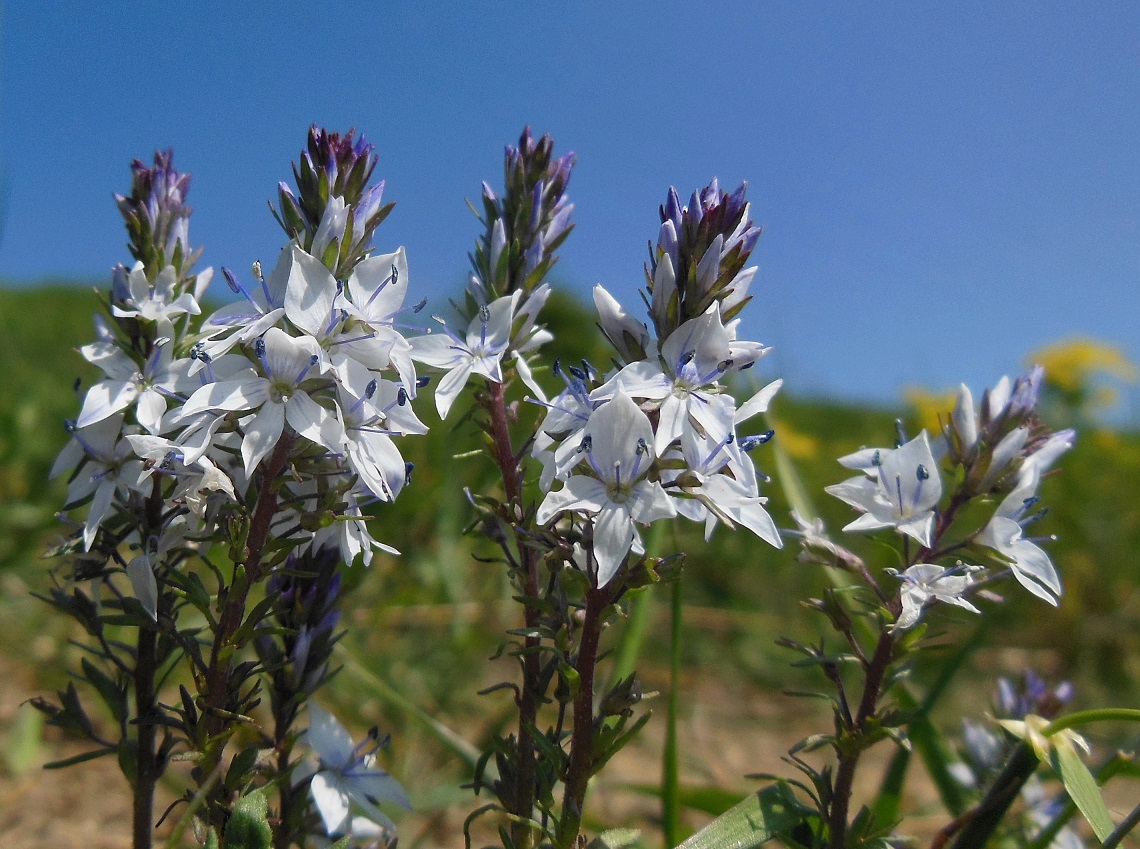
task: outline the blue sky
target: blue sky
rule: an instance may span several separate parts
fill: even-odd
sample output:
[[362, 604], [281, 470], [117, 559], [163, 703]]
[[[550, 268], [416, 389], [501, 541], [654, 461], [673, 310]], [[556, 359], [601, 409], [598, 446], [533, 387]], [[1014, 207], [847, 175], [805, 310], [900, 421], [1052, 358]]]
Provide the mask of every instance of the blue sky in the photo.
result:
[[[626, 3], [472, 2], [83, 2], [5, 3], [0, 14], [0, 172], [4, 202], [0, 279], [18, 283], [64, 275], [100, 280], [128, 254], [112, 194], [129, 186], [129, 161], [172, 145], [177, 167], [193, 173], [191, 239], [207, 248], [203, 263], [245, 270], [254, 259], [273, 260], [283, 238], [266, 207], [314, 121], [342, 131], [357, 126], [377, 147], [394, 213], [378, 232], [378, 248], [407, 245], [412, 283], [437, 306], [461, 286], [478, 227], [463, 200], [477, 197], [481, 180], [500, 183], [502, 149], [527, 123], [579, 157], [570, 188], [578, 228], [564, 248], [556, 277], [584, 294], [600, 281], [632, 309], [659, 206], [672, 183], [685, 195], [715, 176], [728, 188], [747, 179], [754, 220], [763, 227], [754, 300], [745, 313], [745, 334], [776, 347], [766, 364], [793, 392], [889, 400], [906, 384], [982, 387], [1021, 368], [1030, 349], [1078, 333], [1120, 344], [1134, 361], [1140, 353], [1140, 4], [678, 2]], [[1140, 411], [1134, 390], [1127, 405], [1134, 421]]]

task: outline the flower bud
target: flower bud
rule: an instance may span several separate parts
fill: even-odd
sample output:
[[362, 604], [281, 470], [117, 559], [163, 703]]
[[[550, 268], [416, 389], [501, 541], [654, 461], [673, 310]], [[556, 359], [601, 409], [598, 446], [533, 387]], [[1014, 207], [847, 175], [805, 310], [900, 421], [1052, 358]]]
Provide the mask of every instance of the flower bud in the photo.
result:
[[750, 298], [747, 293], [756, 268], [744, 268], [761, 232], [748, 218], [749, 206], [745, 199], [747, 184], [743, 183], [731, 194], [723, 194], [715, 178], [708, 186], [692, 195], [688, 205], [682, 206], [676, 189], [671, 187], [665, 203], [660, 209], [661, 225], [656, 246], [645, 269], [651, 314], [658, 338], [665, 338], [682, 323], [704, 313], [715, 302], [720, 302], [722, 319], [727, 322], [737, 315]]
[[528, 126], [523, 132], [517, 147], [507, 146], [505, 154], [505, 190], [500, 197], [484, 182], [482, 191], [483, 213], [480, 218], [486, 229], [470, 258], [474, 270], [491, 300], [520, 290], [528, 294], [541, 284], [543, 278], [557, 260], [555, 253], [573, 227], [569, 220], [574, 205], [569, 203], [565, 192], [575, 159], [573, 152], [554, 159], [553, 140], [548, 134], [535, 141]]
[[296, 194], [286, 183], [279, 183], [278, 207], [272, 212], [286, 233], [304, 250], [322, 260], [338, 280], [347, 277], [351, 270], [369, 252], [374, 231], [389, 213], [395, 204], [382, 204], [384, 181], [368, 186], [378, 160], [374, 147], [362, 135], [354, 139], [355, 129], [342, 136], [314, 125], [310, 128], [307, 146], [293, 170], [297, 186]]
[[188, 222], [192, 209], [186, 203], [191, 175], [178, 172], [173, 165], [173, 150], [155, 151], [153, 168], [137, 159], [132, 162], [132, 185], [130, 196], [116, 195], [115, 199], [128, 230], [130, 251], [133, 257], [144, 264], [148, 278], [153, 280], [166, 265], [174, 266], [180, 281], [201, 253], [191, 250], [188, 238]]

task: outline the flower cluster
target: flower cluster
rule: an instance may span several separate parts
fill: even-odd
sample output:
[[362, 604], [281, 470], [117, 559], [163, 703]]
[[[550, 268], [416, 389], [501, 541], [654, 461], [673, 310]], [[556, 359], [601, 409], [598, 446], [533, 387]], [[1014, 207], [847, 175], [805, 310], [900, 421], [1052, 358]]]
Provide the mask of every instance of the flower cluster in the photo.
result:
[[[852, 533], [891, 529], [921, 546], [915, 560], [902, 572], [889, 570], [901, 579], [900, 611], [894, 627], [902, 629], [915, 625], [928, 602], [941, 601], [978, 612], [965, 597], [979, 588], [982, 567], [957, 561], [950, 567], [933, 562], [950, 554], [960, 557], [966, 552], [987, 557], [1008, 568], [1016, 580], [1030, 592], [1055, 605], [1063, 588], [1048, 554], [1023, 530], [1043, 513], [1035, 510], [1042, 476], [1075, 441], [1072, 429], [1051, 433], [1037, 421], [1036, 407], [1043, 371], [1038, 367], [1012, 383], [1006, 376], [984, 394], [978, 412], [970, 390], [963, 385], [942, 433], [932, 440], [926, 431], [894, 448], [865, 448], [839, 459], [839, 463], [862, 474], [825, 489], [862, 513], [843, 529]], [[963, 506], [972, 499], [1000, 500], [984, 525], [951, 533]], [[953, 471], [960, 483], [948, 494], [943, 484], [943, 466]]]
[[[401, 322], [409, 281], [405, 250], [374, 254], [371, 236], [392, 205], [381, 206], [382, 184], [366, 186], [377, 160], [370, 143], [313, 128], [296, 172], [297, 191], [281, 187], [278, 217], [290, 238], [268, 275], [255, 262], [250, 286], [225, 267], [222, 275], [238, 299], [203, 319], [200, 304], [211, 271], [193, 274], [188, 235], [187, 177], [174, 169], [171, 152], [156, 154], [153, 169], [134, 163], [132, 195], [118, 198], [137, 263], [116, 269], [105, 317], [97, 318], [97, 339], [79, 350], [101, 375], [87, 390], [52, 475], [68, 475], [68, 510], [87, 509], [65, 550], [75, 555], [72, 579], [110, 578], [92, 583], [88, 601], [61, 589], [55, 597], [98, 632], [100, 609], [138, 623], [139, 645], [121, 657], [107, 640], [101, 649], [125, 688], [138, 690], [139, 743], [123, 738], [137, 766], [154, 780], [176, 742], [153, 743], [157, 725], [177, 730], [185, 746], [200, 756], [194, 775], [206, 797], [202, 818], [213, 828], [224, 829], [233, 788], [212, 783], [235, 720], [252, 711], [264, 686], [270, 696], [275, 728], [270, 735], [282, 778], [279, 839], [301, 835], [313, 819], [286, 778], [298, 766], [291, 754], [302, 709], [326, 678], [336, 634], [341, 567], [393, 548], [373, 538], [366, 523], [370, 506], [396, 498], [411, 474], [395, 440], [426, 431], [410, 404], [421, 384]], [[157, 703], [155, 670], [176, 647], [191, 663], [197, 699], [184, 690], [180, 708]], [[315, 774], [313, 794], [328, 825], [329, 782]], [[252, 586], [268, 579], [266, 601], [247, 611]], [[228, 579], [214, 561], [226, 549], [234, 571]], [[181, 613], [190, 606], [208, 623], [185, 625]], [[239, 649], [252, 646], [260, 662], [244, 659]], [[217, 580], [214, 603], [202, 577]], [[65, 699], [61, 716], [82, 710]]]
[[[592, 552], [598, 587], [610, 582], [630, 553], [645, 553], [638, 525], [677, 515], [704, 523], [707, 538], [717, 523], [744, 526], [775, 547], [782, 544], [759, 489], [759, 478], [748, 452], [772, 435], [741, 436], [739, 426], [766, 409], [782, 381], [767, 384], [739, 407], [727, 384], [734, 376], [750, 368], [770, 350], [758, 342], [737, 339], [737, 321], [725, 321], [725, 311], [736, 313], [756, 268], [743, 269], [758, 233], [748, 220], [743, 185], [730, 196], [721, 195], [715, 181], [682, 209], [671, 189], [649, 291], [650, 315], [659, 335], [655, 338], [600, 285], [593, 291], [601, 328], [614, 347], [622, 367], [603, 377], [588, 365], [555, 369], [566, 385], [558, 395], [548, 399], [525, 367], [519, 366], [535, 397], [547, 409], [532, 450], [543, 466], [541, 485], [548, 494], [539, 507], [537, 520], [543, 524], [562, 514], [577, 514], [592, 525]], [[689, 281], [672, 273], [674, 259], [691, 273]], [[564, 481], [561, 489], [549, 491], [555, 480]], [[708, 242], [698, 258], [694, 246]]]
[[[303, 472], [291, 489], [290, 509], [278, 511], [273, 522], [277, 538], [301, 535], [309, 545], [336, 544], [347, 563], [360, 556], [367, 564], [376, 548], [387, 548], [370, 537], [361, 512], [370, 503], [394, 499], [404, 485], [408, 471], [393, 438], [427, 431], [407, 402], [416, 395], [417, 379], [410, 344], [398, 328], [409, 280], [404, 250], [361, 258], [343, 279], [296, 239], [285, 248], [268, 276], [255, 267], [255, 285], [247, 287], [227, 268], [224, 277], [241, 300], [220, 309], [195, 328], [176, 320], [201, 313], [196, 295], [172, 265], [161, 269], [152, 283], [141, 262], [127, 275], [129, 295], [111, 307], [120, 329], [129, 318], [149, 331], [126, 339], [107, 323], [100, 324], [100, 338], [80, 351], [104, 376], [89, 389], [56, 473], [72, 472], [70, 504], [94, 495], [84, 529], [84, 546], [89, 549], [114, 504], [126, 507], [134, 496], [146, 496], [158, 478], [175, 482], [178, 502], [187, 505], [189, 518], [181, 532], [187, 537], [208, 535], [218, 520], [208, 509], [208, 500], [250, 503], [257, 472], [276, 450], [275, 468], [289, 461]], [[335, 135], [313, 131], [300, 173], [309, 175], [316, 166], [333, 190], [344, 177], [371, 171], [372, 149], [362, 139], [351, 148]], [[337, 209], [362, 212], [333, 193], [320, 217], [324, 225], [338, 216]], [[164, 176], [135, 182], [164, 187], [173, 180], [168, 157], [161, 161]], [[321, 223], [306, 238], [310, 249], [323, 239]], [[373, 205], [376, 193], [356, 191], [360, 204]], [[352, 251], [363, 248], [355, 237]], [[310, 198], [303, 182], [301, 198]]]

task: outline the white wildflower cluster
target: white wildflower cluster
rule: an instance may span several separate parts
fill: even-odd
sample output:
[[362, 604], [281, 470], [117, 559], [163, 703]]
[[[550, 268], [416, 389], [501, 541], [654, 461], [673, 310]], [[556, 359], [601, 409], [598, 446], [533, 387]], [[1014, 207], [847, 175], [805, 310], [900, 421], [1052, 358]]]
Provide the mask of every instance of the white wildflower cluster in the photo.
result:
[[[546, 494], [535, 517], [541, 525], [571, 513], [589, 524], [597, 586], [604, 586], [616, 575], [629, 554], [644, 554], [640, 526], [678, 515], [704, 524], [707, 539], [717, 524], [742, 525], [775, 547], [782, 545], [778, 530], [765, 509], [757, 474], [748, 452], [772, 435], [741, 436], [739, 427], [765, 409], [782, 382], [774, 381], [739, 406], [726, 382], [753, 365], [770, 350], [759, 343], [737, 339], [738, 320], [724, 321], [723, 304], [742, 305], [755, 269], [728, 269], [724, 258], [740, 266], [748, 254], [724, 249], [727, 234], [734, 245], [755, 240], [742, 188], [732, 195], [722, 195], [715, 182], [684, 206], [673, 207], [677, 192], [671, 191], [669, 209], [676, 212], [677, 227], [663, 208], [663, 226], [656, 259], [657, 280], [649, 268], [650, 317], [658, 331], [669, 327], [656, 316], [670, 311], [676, 320], [666, 334], [654, 339], [646, 325], [631, 317], [601, 285], [593, 291], [600, 327], [625, 365], [601, 376], [591, 366], [553, 368], [565, 386], [555, 397], [547, 397], [522, 358], [517, 359], [520, 373], [545, 411], [531, 453], [542, 465], [540, 487]], [[699, 269], [699, 291], [707, 303], [698, 314], [686, 318], [683, 307], [700, 299], [685, 299], [675, 277], [659, 271], [673, 265], [672, 252]], [[731, 233], [709, 233], [710, 228], [727, 227]], [[678, 246], [676, 231], [686, 234]]]
[[[1042, 514], [1034, 510], [1042, 477], [1075, 440], [1075, 433], [1070, 429], [1050, 434], [1038, 422], [1035, 413], [1043, 373], [1039, 366], [1013, 383], [1006, 377], [984, 394], [979, 410], [969, 389], [963, 385], [943, 432], [932, 439], [926, 432], [894, 448], [866, 448], [846, 456], [838, 461], [862, 474], [825, 489], [858, 510], [862, 515], [843, 528], [853, 533], [892, 528], [921, 546], [918, 557], [922, 561], [937, 559], [953, 551], [960, 556], [964, 548], [983, 554], [1008, 568], [1013, 577], [1030, 592], [1056, 606], [1063, 588], [1053, 563], [1037, 539], [1025, 535], [1026, 527]], [[949, 568], [932, 562], [915, 562], [904, 571], [889, 570], [901, 579], [902, 610], [895, 628], [906, 628], [918, 623], [923, 607], [935, 600], [978, 611], [964, 596], [977, 590], [983, 567], [959, 562]], [[969, 499], [980, 498], [999, 502], [985, 525], [945, 541], [958, 511]], [[961, 485], [944, 500], [943, 466], [960, 468]]]
[[[255, 284], [248, 288], [226, 269], [225, 278], [240, 299], [199, 322], [200, 302], [210, 271], [189, 277], [170, 264], [151, 272], [142, 263], [117, 271], [109, 318], [98, 323], [98, 340], [81, 348], [82, 356], [102, 373], [86, 394], [70, 440], [54, 466], [53, 475], [70, 474], [68, 509], [88, 504], [82, 532], [82, 548], [92, 550], [101, 529], [107, 531], [112, 550], [129, 543], [154, 566], [166, 551], [195, 547], [200, 540], [227, 538], [227, 521], [238, 515], [250, 517], [260, 492], [288, 467], [291, 471], [276, 496], [271, 537], [291, 541], [297, 551], [334, 544], [345, 562], [370, 561], [375, 550], [393, 550], [372, 538], [364, 521], [367, 505], [396, 498], [409, 473], [394, 439], [427, 431], [409, 405], [418, 388], [415, 365], [399, 324], [409, 281], [405, 251], [358, 257], [345, 279], [338, 279], [321, 258], [336, 255], [340, 240], [362, 247], [342, 214], [346, 200], [333, 195], [310, 242], [322, 255], [305, 250], [301, 233], [284, 248], [268, 276], [255, 264]], [[142, 539], [129, 521], [114, 518], [143, 514], [155, 493], [161, 494], [161, 526]], [[154, 617], [154, 575], [138, 565], [130, 570], [135, 594]]]

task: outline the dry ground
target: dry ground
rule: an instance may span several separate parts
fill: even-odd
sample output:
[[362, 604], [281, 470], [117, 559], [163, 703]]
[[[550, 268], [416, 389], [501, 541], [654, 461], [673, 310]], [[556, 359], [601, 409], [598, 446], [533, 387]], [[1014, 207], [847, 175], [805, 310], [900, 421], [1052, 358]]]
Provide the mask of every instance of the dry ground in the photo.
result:
[[[758, 786], [743, 776], [765, 770], [789, 774], [779, 757], [807, 732], [821, 726], [809, 724], [804, 701], [779, 698], [775, 700], [722, 683], [713, 677], [689, 671], [683, 692], [700, 696], [689, 708], [681, 728], [683, 781], [697, 785], [715, 785], [745, 794]], [[0, 846], [24, 849], [128, 849], [130, 816], [126, 788], [114, 762], [105, 758], [55, 772], [32, 768], [19, 778], [0, 772]], [[649, 846], [660, 845], [657, 800], [631, 790], [630, 786], [658, 781], [664, 724], [658, 715], [635, 742], [612, 761], [602, 779], [591, 788], [591, 814], [609, 826], [627, 826], [641, 829]], [[401, 847], [462, 847], [462, 820], [471, 807], [430, 814], [409, 813], [400, 819]], [[4, 738], [24, 700], [33, 693], [27, 674], [0, 654], [0, 741]], [[906, 809], [914, 813], [907, 821], [908, 831], [929, 839], [946, 821], [937, 813], [936, 796], [928, 783], [913, 781]], [[871, 791], [893, 749], [885, 743], [870, 751], [864, 774], [869, 777], [864, 793]], [[83, 751], [48, 728], [43, 762]], [[1120, 785], [1109, 801], [1118, 818], [1135, 804], [1136, 783]], [[685, 824], [697, 829], [707, 817], [694, 814]], [[493, 843], [493, 830], [476, 835]], [[415, 776], [402, 776], [410, 786], [415, 786]], [[1140, 846], [1134, 839], [1124, 845]], [[663, 715], [663, 700], [656, 709]]]

